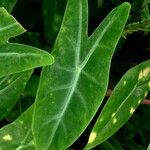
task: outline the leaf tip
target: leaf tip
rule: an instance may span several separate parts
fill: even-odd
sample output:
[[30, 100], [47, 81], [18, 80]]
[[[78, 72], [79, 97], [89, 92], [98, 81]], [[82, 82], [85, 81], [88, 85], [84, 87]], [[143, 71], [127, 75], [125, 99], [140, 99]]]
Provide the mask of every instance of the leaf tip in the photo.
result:
[[131, 4], [128, 2], [123, 2], [121, 5], [122, 7], [128, 11], [129, 14], [131, 8]]
[[129, 8], [131, 7], [131, 4], [128, 2], [123, 2], [123, 4], [121, 4]]

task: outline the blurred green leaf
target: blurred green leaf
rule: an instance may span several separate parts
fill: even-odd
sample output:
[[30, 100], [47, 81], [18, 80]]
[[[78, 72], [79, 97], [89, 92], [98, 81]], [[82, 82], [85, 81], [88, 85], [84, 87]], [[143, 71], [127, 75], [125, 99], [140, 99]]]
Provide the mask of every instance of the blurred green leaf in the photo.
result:
[[150, 32], [150, 18], [141, 22], [137, 22], [133, 23], [127, 25], [123, 33], [124, 38], [125, 37], [129, 34], [131, 34], [135, 32], [141, 31], [146, 32]]
[[148, 150], [150, 150], [150, 143], [147, 149]]
[[1, 0], [0, 3], [0, 7], [4, 7], [9, 13], [11, 13], [17, 1], [18, 0]]
[[142, 8], [141, 13], [141, 20], [143, 21], [149, 19], [150, 19], [150, 11], [149, 7], [150, 3], [150, 0], [143, 0]]
[[39, 82], [39, 76], [38, 75], [34, 75], [30, 78], [29, 82], [28, 82], [26, 87], [23, 93], [23, 97], [29, 96], [36, 97], [36, 94]]
[[19, 97], [23, 91], [26, 85], [26, 84], [30, 77], [32, 73], [32, 71], [30, 71], [20, 74], [16, 74], [5, 77], [0, 80], [0, 120], [4, 118], [9, 113], [16, 103]]
[[63, 4], [61, 4], [62, 2], [62, 0], [44, 0], [43, 5], [43, 11], [44, 25], [46, 40], [51, 44], [53, 44], [59, 31], [62, 21], [63, 16], [65, 9], [67, 1], [68, 0], [63, 0]]

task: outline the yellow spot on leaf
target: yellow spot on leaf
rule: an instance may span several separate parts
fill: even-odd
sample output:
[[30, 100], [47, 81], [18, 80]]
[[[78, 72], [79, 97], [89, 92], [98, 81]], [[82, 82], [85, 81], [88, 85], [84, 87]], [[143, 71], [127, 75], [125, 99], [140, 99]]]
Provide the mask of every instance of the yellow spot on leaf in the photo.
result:
[[103, 118], [101, 118], [100, 121], [101, 123], [103, 120]]
[[112, 117], [116, 116], [115, 115], [115, 113], [112, 113]]
[[127, 82], [125, 81], [124, 80], [123, 85], [126, 85]]
[[90, 135], [88, 143], [92, 143], [95, 139], [96, 137], [96, 133], [94, 132], [93, 131]]
[[143, 78], [148, 76], [149, 74], [150, 76], [150, 67], [148, 67], [146, 68], [139, 73], [139, 77], [138, 78], [139, 80]]
[[146, 97], [148, 93], [149, 92], [145, 92], [145, 95], [144, 96]]
[[130, 109], [130, 114], [133, 114], [135, 110], [132, 106]]
[[150, 89], [150, 82], [148, 82], [148, 86]]
[[117, 118], [113, 118], [113, 123], [114, 125], [117, 121]]
[[21, 124], [25, 123], [21, 120], [18, 122]]
[[9, 85], [11, 82], [10, 78], [7, 82]]
[[138, 99], [138, 104], [142, 103], [141, 102], [141, 98], [139, 101]]
[[3, 136], [3, 140], [7, 141], [11, 141], [12, 140], [12, 136], [10, 134], [6, 134], [8, 135]]

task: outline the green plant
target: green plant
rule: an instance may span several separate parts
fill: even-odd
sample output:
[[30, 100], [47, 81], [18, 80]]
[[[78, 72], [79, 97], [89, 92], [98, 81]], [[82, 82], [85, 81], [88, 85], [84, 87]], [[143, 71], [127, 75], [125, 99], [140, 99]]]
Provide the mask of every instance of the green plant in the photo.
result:
[[[17, 21], [2, 8], [0, 10], [0, 45], [0, 67], [2, 71], [0, 71], [0, 87], [2, 92], [0, 92], [1, 101], [0, 110], [1, 119], [7, 116], [23, 91], [32, 73], [30, 70], [36, 67], [45, 66], [42, 70], [36, 94], [36, 99], [32, 106], [31, 106], [14, 121], [0, 129], [0, 149], [5, 150], [35, 149], [40, 150], [62, 150], [67, 148], [74, 143], [87, 127], [101, 105], [106, 93], [108, 85], [109, 75], [111, 60], [118, 42], [122, 34], [129, 15], [130, 8], [130, 4], [126, 2], [112, 10], [104, 20], [90, 36], [88, 36], [88, 0], [69, 0], [66, 9], [62, 24], [54, 45], [52, 54], [56, 60], [53, 65], [53, 57], [48, 53], [36, 48], [20, 44], [7, 43], [7, 40], [11, 37], [21, 34], [24, 30]], [[146, 96], [150, 89], [150, 59], [131, 69], [123, 76], [114, 89], [112, 94], [103, 108], [89, 136], [89, 139], [84, 149], [90, 149], [104, 142], [126, 123], [140, 103]], [[3, 32], [4, 28], [7, 32]], [[46, 66], [51, 64], [51, 66]]]

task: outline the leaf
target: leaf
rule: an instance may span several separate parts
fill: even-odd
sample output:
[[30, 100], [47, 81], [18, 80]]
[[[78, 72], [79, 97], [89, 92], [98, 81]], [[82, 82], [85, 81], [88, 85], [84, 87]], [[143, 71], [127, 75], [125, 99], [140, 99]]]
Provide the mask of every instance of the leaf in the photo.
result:
[[148, 60], [129, 70], [122, 78], [115, 88], [110, 98], [109, 98], [96, 122], [90, 135], [88, 143], [85, 149], [90, 149], [103, 142], [111, 136], [119, 129], [125, 124], [132, 115], [135, 110], [146, 96], [150, 89], [150, 60]]
[[20, 44], [10, 43], [12, 44], [8, 43], [10, 44], [4, 44], [0, 46], [0, 77], [8, 75], [15, 73], [26, 71], [32, 69], [36, 67], [39, 67], [52, 64], [54, 60], [52, 56], [48, 53], [37, 48], [36, 48], [29, 46]]
[[0, 150], [35, 150], [31, 128], [32, 114], [33, 106], [31, 106], [28, 110], [21, 115], [17, 120], [10, 124], [0, 129]]
[[99, 147], [100, 149], [105, 150], [115, 150], [113, 146], [110, 142], [106, 141], [102, 143]]
[[20, 74], [16, 74], [5, 77], [4, 78], [0, 80], [0, 120], [4, 118], [11, 110], [16, 103], [19, 97], [23, 91], [26, 85], [26, 84], [30, 77], [32, 73], [32, 71], [30, 71]]
[[35, 99], [36, 95], [36, 94], [39, 82], [39, 76], [35, 74], [30, 78], [29, 82], [28, 82], [26, 87], [23, 93], [24, 97], [29, 96], [34, 97]]
[[141, 18], [142, 22], [144, 20], [150, 19], [150, 12], [149, 7], [150, 1], [148, 0], [143, 0], [142, 8], [143, 8], [141, 11]]
[[150, 143], [147, 149], [148, 150], [150, 150]]
[[3, 8], [0, 8], [0, 52], [0, 77], [9, 75], [15, 73], [21, 72], [32, 69], [36, 67], [38, 67], [52, 64], [53, 62], [54, 61], [52, 56], [48, 53], [36, 48], [24, 45], [18, 44], [12, 44], [8, 43], [8, 40], [12, 37], [16, 36], [24, 32], [25, 31], [17, 21]]
[[45, 35], [48, 42], [50, 42], [50, 44], [53, 44], [59, 31], [62, 21], [63, 14], [65, 10], [65, 5], [66, 7], [67, 0], [64, 0], [62, 5], [59, 4], [63, 1], [60, 0], [44, 0], [43, 3], [43, 13], [44, 23]]
[[4, 7], [9, 13], [11, 13], [17, 1], [18, 0], [1, 0], [0, 3], [0, 7]]
[[87, 27], [88, 19], [87, 21], [88, 11], [87, 0], [69, 0], [67, 6], [63, 22], [54, 47], [53, 55], [55, 56], [56, 60], [55, 64], [50, 67], [45, 67], [41, 75], [39, 88], [37, 94], [33, 116], [33, 133], [35, 140], [37, 150], [45, 149], [58, 150], [66, 149], [69, 146], [78, 138], [85, 129], [97, 111], [104, 97], [107, 88], [110, 65], [111, 59], [128, 17], [130, 7], [129, 3], [124, 3], [120, 6], [114, 9], [105, 19], [90, 37], [87, 36]]
[[21, 34], [25, 32], [25, 29], [16, 21], [14, 17], [9, 14], [4, 8], [0, 7], [0, 45], [3, 44], [7, 43], [10, 38]]

